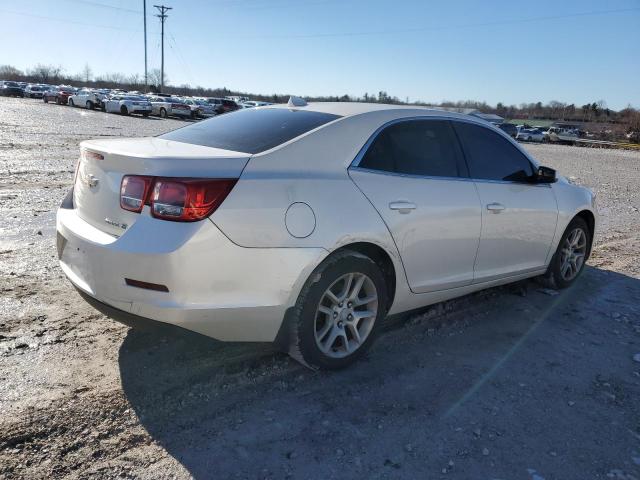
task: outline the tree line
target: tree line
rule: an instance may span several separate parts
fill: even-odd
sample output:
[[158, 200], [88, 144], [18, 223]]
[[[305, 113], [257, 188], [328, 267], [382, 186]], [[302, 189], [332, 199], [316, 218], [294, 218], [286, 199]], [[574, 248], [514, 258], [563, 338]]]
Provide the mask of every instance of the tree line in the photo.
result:
[[[403, 100], [384, 91], [373, 93], [365, 93], [361, 96], [344, 95], [334, 96], [306, 97], [310, 101], [365, 102], [442, 107], [461, 110], [466, 109], [473, 109], [486, 113], [494, 113], [506, 119], [521, 121], [523, 123], [535, 123], [535, 120], [549, 120], [586, 123], [591, 122], [620, 125], [628, 132], [640, 132], [640, 111], [630, 105], [626, 108], [619, 111], [610, 110], [603, 99], [582, 105], [570, 104], [558, 101], [527, 103], [516, 105], [506, 105], [499, 101], [494, 107], [484, 102], [471, 100], [461, 101], [443, 101], [436, 104], [417, 101], [410, 102], [408, 98]], [[94, 76], [92, 70], [88, 64], [77, 74], [67, 75], [61, 66], [38, 64], [24, 72], [10, 65], [0, 65], [0, 79], [50, 84], [73, 84], [96, 88], [119, 88], [129, 91], [142, 91], [146, 88], [143, 75], [137, 74], [108, 73]], [[165, 74], [164, 83], [164, 93], [183, 95], [213, 97], [238, 96], [276, 103], [286, 102], [291, 94], [257, 94], [232, 90], [225, 87], [219, 88], [210, 88], [186, 84], [178, 85], [168, 85], [168, 79]], [[161, 83], [161, 74], [159, 69], [152, 69], [148, 74], [149, 91], [157, 92]]]

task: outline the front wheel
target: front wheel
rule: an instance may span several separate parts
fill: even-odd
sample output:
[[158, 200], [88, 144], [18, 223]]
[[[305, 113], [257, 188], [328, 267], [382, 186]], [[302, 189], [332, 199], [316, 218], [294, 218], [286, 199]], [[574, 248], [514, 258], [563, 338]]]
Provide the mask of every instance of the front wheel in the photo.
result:
[[161, 118], [167, 118], [167, 112], [165, 108], [160, 108], [160, 109], [159, 113]]
[[94, 103], [91, 101], [87, 101], [86, 104], [86, 108], [90, 110], [93, 110], [94, 108]]
[[48, 103], [48, 98], [45, 96], [43, 96], [43, 99], [44, 103]]
[[76, 106], [74, 105], [74, 101], [71, 99], [68, 100], [68, 105], [72, 107]]
[[126, 116], [130, 114], [129, 113], [127, 107], [123, 105], [120, 110], [120, 112], [121, 114]]
[[590, 253], [591, 243], [591, 233], [587, 224], [582, 218], [576, 217], [570, 222], [563, 235], [556, 251], [551, 261], [547, 275], [548, 278], [552, 279], [556, 287], [561, 288], [566, 288], [573, 284], [583, 270]]
[[369, 258], [355, 251], [345, 250], [328, 258], [313, 272], [301, 292], [295, 307], [292, 323], [293, 330], [290, 339], [289, 352], [292, 356], [313, 368], [330, 369], [343, 368], [353, 363], [365, 353], [375, 338], [378, 328], [386, 314], [388, 301], [387, 286], [380, 268]]

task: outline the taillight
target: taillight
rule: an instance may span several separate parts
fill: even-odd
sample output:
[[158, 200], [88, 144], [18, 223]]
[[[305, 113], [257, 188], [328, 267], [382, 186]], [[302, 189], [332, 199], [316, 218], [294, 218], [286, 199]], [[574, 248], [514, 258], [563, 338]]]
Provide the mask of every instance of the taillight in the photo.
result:
[[120, 205], [123, 209], [137, 213], [141, 212], [148, 197], [152, 180], [153, 177], [127, 175], [122, 178], [120, 193]]
[[226, 197], [236, 183], [237, 179], [218, 179], [212, 180], [190, 179], [166, 179], [161, 178], [156, 179], [151, 200], [151, 212], [154, 217], [167, 220], [184, 221], [197, 221], [207, 217], [213, 213]]
[[138, 213], [142, 211], [144, 204], [150, 205], [152, 217], [166, 220], [188, 222], [201, 220], [212, 214], [224, 200], [236, 183], [238, 179], [199, 179], [154, 177], [131, 175], [126, 175], [122, 180], [121, 187], [120, 204], [123, 209]]

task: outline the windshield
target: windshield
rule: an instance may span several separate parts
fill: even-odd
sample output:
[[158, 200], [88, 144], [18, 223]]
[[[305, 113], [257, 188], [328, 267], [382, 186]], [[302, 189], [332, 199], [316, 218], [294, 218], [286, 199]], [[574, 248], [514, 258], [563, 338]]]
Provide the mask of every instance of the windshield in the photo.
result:
[[169, 132], [159, 137], [163, 139], [235, 151], [255, 154], [268, 150], [340, 117], [332, 114], [302, 110], [293, 110], [281, 108], [257, 109], [245, 109], [219, 116]]

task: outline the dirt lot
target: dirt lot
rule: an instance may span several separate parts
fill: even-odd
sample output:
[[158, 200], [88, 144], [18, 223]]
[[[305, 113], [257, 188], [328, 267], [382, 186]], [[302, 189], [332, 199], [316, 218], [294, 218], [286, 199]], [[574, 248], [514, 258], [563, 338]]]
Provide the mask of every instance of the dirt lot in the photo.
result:
[[575, 287], [552, 296], [533, 281], [486, 291], [389, 321], [388, 327], [368, 356], [353, 368], [337, 373], [311, 372], [265, 345], [227, 344], [169, 329], [159, 332], [135, 332], [108, 319], [85, 304], [66, 281], [57, 264], [55, 244], [55, 210], [69, 187], [80, 140], [97, 137], [154, 135], [184, 124], [178, 121], [122, 117], [28, 100], [0, 98], [0, 478], [167, 478], [328, 479], [332, 478], [591, 479], [640, 479], [640, 363], [633, 358], [640, 350], [640, 152], [586, 149], [545, 145], [526, 145], [539, 160], [597, 191], [602, 225], [589, 266]]

